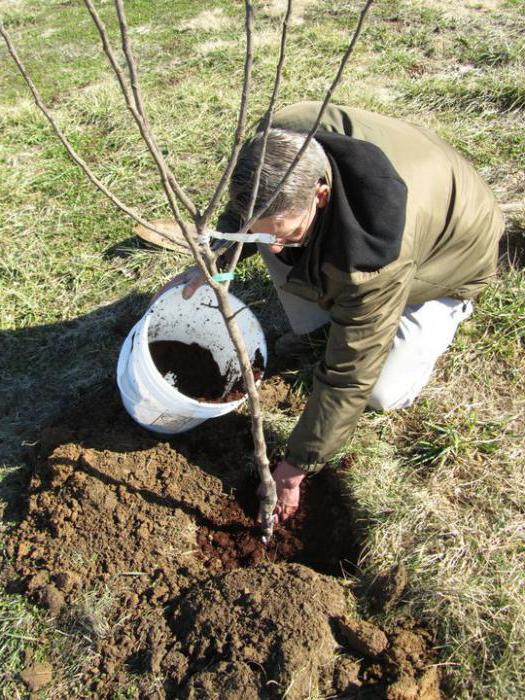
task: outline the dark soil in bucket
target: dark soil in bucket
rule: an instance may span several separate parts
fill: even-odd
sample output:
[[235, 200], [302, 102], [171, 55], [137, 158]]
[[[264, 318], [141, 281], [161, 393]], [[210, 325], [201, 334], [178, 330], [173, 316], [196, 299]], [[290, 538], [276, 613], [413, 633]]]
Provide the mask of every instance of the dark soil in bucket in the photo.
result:
[[[60, 656], [52, 658], [53, 680], [62, 689], [56, 697], [115, 697], [132, 685], [134, 698], [209, 699], [285, 698], [302, 700], [310, 697], [436, 699], [440, 697], [431, 636], [411, 620], [398, 616], [386, 630], [357, 618], [353, 590], [345, 579], [358, 555], [351, 511], [344, 500], [337, 470], [326, 470], [306, 483], [300, 513], [287, 527], [278, 527], [269, 547], [262, 546], [254, 519], [257, 503], [254, 495], [256, 482], [243, 465], [251, 450], [250, 423], [244, 415], [232, 414], [169, 440], [146, 432], [128, 418], [113, 387], [88, 394], [54, 427], [44, 432], [33, 458], [34, 470], [25, 500], [18, 504], [18, 527], [7, 536], [1, 581], [45, 608], [64, 639], [74, 645], [77, 672], [70, 688], [67, 667], [60, 666]], [[287, 403], [288, 387], [274, 378], [262, 382], [261, 401]]]
[[[173, 340], [162, 340], [149, 343], [150, 354], [156, 367], [166, 381], [184, 395], [205, 402], [225, 402], [238, 400], [244, 396], [242, 378], [226, 393], [226, 387], [229, 381], [228, 375], [222, 375], [218, 365], [209, 349], [203, 347], [196, 343], [188, 344]], [[257, 352], [253, 369], [256, 380], [261, 376], [263, 367], [262, 356]]]

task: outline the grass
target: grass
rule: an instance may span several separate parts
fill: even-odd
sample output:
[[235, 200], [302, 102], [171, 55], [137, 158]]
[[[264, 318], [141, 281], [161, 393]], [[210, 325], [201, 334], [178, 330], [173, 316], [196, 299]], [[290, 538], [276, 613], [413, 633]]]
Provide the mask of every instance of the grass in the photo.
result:
[[403, 562], [409, 572], [410, 598], [407, 608], [411, 615], [434, 620], [442, 645], [442, 660], [448, 670], [448, 693], [453, 697], [518, 697], [523, 689], [522, 664], [525, 645], [523, 595], [523, 506], [525, 501], [523, 340], [521, 274], [513, 269], [483, 294], [475, 317], [463, 326], [453, 350], [445, 356], [435, 379], [412, 409], [381, 417], [383, 441], [357, 454], [357, 466], [352, 476], [351, 489], [361, 510], [366, 543], [361, 565], [371, 570]]
[[16, 679], [16, 674], [23, 670], [26, 650], [39, 642], [42, 629], [42, 625], [38, 623], [38, 616], [34, 614], [23, 598], [12, 596], [3, 596], [0, 600], [0, 657], [3, 663], [2, 682], [3, 697], [15, 697]]
[[[406, 610], [435, 629], [450, 698], [520, 697], [524, 692], [523, 515], [525, 495], [524, 416], [524, 261], [518, 257], [483, 294], [474, 317], [465, 323], [420, 401], [410, 409], [390, 414], [366, 414], [350, 447], [355, 465], [348, 480], [363, 543], [362, 570], [372, 574], [403, 561], [409, 574]], [[142, 311], [149, 295], [186, 262], [173, 254], [147, 252], [134, 242], [131, 225], [94, 191], [62, 151], [13, 68], [0, 74], [0, 210], [2, 257], [0, 261], [1, 387], [5, 417], [0, 432], [3, 457], [2, 493], [9, 505], [25, 489], [24, 444], [37, 442], [41, 427], [89, 386], [110, 380], [122, 337]], [[523, 199], [525, 21], [519, 0], [481, 1], [451, 8], [449, 3], [378, 0], [355, 56], [333, 100], [399, 116], [434, 129], [474, 162], [502, 200]], [[200, 13], [211, 8], [205, 2], [127, 2], [131, 31], [152, 123], [164, 151], [192, 196], [201, 204], [207, 201], [227, 156], [234, 127], [243, 52], [241, 4], [226, 0], [215, 2], [217, 26], [206, 24]], [[151, 218], [167, 216], [156, 173], [130, 121], [108, 71], [82, 3], [0, 0], [0, 12], [35, 80], [76, 147], [119, 196]], [[86, 650], [72, 632], [65, 646], [54, 626], [19, 596], [0, 596], [0, 660], [2, 697], [16, 697], [25, 692], [16, 679], [28, 651], [35, 660], [51, 659], [66, 669], [47, 692], [50, 698], [78, 692], [79, 662]], [[357, 14], [356, 2], [299, 3], [304, 22], [294, 22], [280, 103], [321, 98]], [[278, 22], [272, 3], [261, 3], [257, 12], [256, 85], [248, 114], [251, 124], [260, 116], [271, 87]], [[275, 331], [279, 325], [270, 314], [275, 299], [257, 262], [244, 267], [238, 289], [251, 301], [270, 299], [264, 307], [253, 307]], [[280, 447], [293, 424], [295, 416], [276, 411], [264, 417]], [[297, 394], [308, 390], [308, 367], [294, 378]], [[109, 3], [98, 3], [112, 33], [116, 30]], [[7, 507], [4, 528], [13, 526], [13, 508]], [[524, 219], [517, 217], [513, 230], [523, 237]], [[132, 681], [119, 696], [136, 697]], [[10, 67], [4, 48], [0, 47], [0, 58]]]
[[0, 598], [0, 657], [2, 661], [2, 669], [0, 673], [2, 698], [18, 698], [27, 696], [18, 679], [18, 674], [26, 665], [49, 660], [53, 667], [53, 692], [56, 697], [78, 697], [82, 691], [82, 670], [96, 658], [95, 642], [104, 624], [103, 615], [107, 609], [107, 595], [98, 597], [93, 592], [84, 596], [61, 623], [60, 628], [47, 622], [38, 609], [30, 606], [22, 596], [4, 595]]
[[[502, 697], [517, 697], [522, 686], [523, 626], [523, 602], [521, 594], [525, 575], [521, 563], [523, 548], [523, 430], [522, 415], [495, 414], [481, 406], [465, 410], [456, 401], [435, 399], [429, 389], [430, 397], [419, 403], [404, 419], [397, 417], [391, 427], [396, 439], [390, 441], [390, 450], [374, 448], [362, 457], [352, 480], [352, 490], [363, 512], [368, 533], [362, 564], [370, 568], [403, 562], [408, 571], [411, 592], [407, 610], [415, 616], [433, 620], [443, 644], [442, 661], [451, 665], [448, 688], [452, 696], [485, 697], [493, 693]], [[464, 691], [459, 692], [454, 676], [460, 676]]]

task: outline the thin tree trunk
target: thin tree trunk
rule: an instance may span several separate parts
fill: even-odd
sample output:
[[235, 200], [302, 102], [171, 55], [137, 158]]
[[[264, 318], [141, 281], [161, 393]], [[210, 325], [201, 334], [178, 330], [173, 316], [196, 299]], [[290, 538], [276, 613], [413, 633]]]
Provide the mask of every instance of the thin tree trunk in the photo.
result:
[[[135, 61], [130, 42], [123, 0], [114, 0], [121, 34], [122, 48], [127, 64], [131, 91], [115, 56], [107, 31], [91, 0], [83, 0], [100, 35], [103, 49], [116, 76], [127, 106], [134, 119], [158, 169], [165, 195], [175, 220], [179, 225], [198, 267], [215, 293], [219, 309], [223, 317], [236, 352], [248, 397], [255, 457], [262, 486], [259, 516], [263, 526], [263, 536], [267, 542], [273, 531], [273, 514], [277, 500], [275, 483], [270, 472], [259, 399], [250, 359], [229, 300], [228, 287], [216, 281], [217, 268], [215, 258], [209, 247], [206, 228], [222, 196], [237, 162], [244, 135], [253, 61], [253, 7], [250, 0], [245, 0], [246, 45], [243, 83], [236, 130], [230, 157], [211, 199], [202, 215], [182, 188], [164, 158], [153, 135], [146, 115]], [[281, 45], [272, 94], [267, 112], [262, 148], [254, 179], [254, 186], [249, 205], [249, 215], [240, 232], [246, 232], [274, 201], [315, 134], [327, 105], [339, 81], [360, 34], [364, 20], [373, 0], [366, 0], [347, 49], [344, 54], [335, 77], [328, 89], [315, 123], [301, 148], [268, 202], [253, 215], [265, 154], [266, 144], [280, 85], [284, 62], [288, 25], [292, 9], [292, 0], [288, 0], [286, 13], [282, 24]], [[124, 203], [96, 177], [85, 161], [78, 155], [50, 112], [20, 59], [5, 28], [0, 23], [0, 32], [18, 69], [32, 92], [35, 102], [47, 119], [72, 160], [81, 168], [91, 182], [116, 206], [140, 224], [171, 241], [170, 237], [150, 224]], [[196, 244], [179, 209], [179, 202], [185, 207], [196, 226], [201, 245]], [[230, 269], [232, 273], [238, 260], [242, 246], [238, 245]]]

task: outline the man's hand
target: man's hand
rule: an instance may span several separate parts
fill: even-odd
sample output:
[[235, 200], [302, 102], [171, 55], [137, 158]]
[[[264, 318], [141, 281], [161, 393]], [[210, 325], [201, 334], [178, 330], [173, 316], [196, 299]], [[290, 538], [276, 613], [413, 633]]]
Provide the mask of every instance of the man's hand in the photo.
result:
[[183, 281], [184, 287], [182, 294], [183, 299], [187, 300], [190, 299], [199, 288], [206, 283], [206, 279], [203, 273], [197, 267], [193, 267], [186, 271], [187, 275]]
[[299, 506], [300, 494], [300, 485], [307, 474], [292, 465], [285, 460], [279, 462], [272, 475], [275, 480], [278, 500], [274, 515], [276, 524], [282, 523], [295, 514]]
[[155, 296], [151, 299], [150, 305], [154, 303], [160, 296], [170, 289], [180, 285], [185, 285], [182, 294], [183, 299], [187, 300], [191, 298], [196, 291], [206, 282], [205, 277], [197, 266], [193, 266], [173, 278], [157, 292]]

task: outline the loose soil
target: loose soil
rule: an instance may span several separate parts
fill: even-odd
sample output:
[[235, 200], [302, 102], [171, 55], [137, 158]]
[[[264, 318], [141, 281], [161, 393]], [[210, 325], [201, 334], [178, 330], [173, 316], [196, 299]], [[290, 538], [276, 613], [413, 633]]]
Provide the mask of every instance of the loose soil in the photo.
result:
[[[319, 693], [339, 698], [439, 698], [439, 680], [432, 662], [432, 637], [405, 619], [384, 630], [347, 615], [355, 609], [353, 593], [345, 578], [357, 556], [352, 522], [337, 470], [326, 470], [306, 483], [300, 513], [287, 528], [279, 527], [269, 547], [262, 545], [254, 519], [256, 482], [245, 465], [252, 448], [248, 418], [234, 413], [167, 441], [134, 425], [122, 408], [116, 392], [113, 387], [87, 394], [56, 427], [46, 430], [34, 456], [34, 471], [25, 502], [21, 505], [20, 524], [7, 540], [4, 582], [43, 606], [58, 627], [86, 642], [80, 682], [87, 693], [104, 699], [134, 681], [139, 697], [203, 699], [278, 698], [303, 699]], [[274, 376], [263, 382], [261, 397], [268, 407], [290, 401], [289, 387]], [[53, 682], [67, 673], [53, 661]]]
[[[225, 391], [231, 377], [221, 374], [219, 367], [210, 350], [195, 343], [188, 344], [173, 340], [162, 340], [149, 343], [149, 350], [154, 363], [165, 380], [184, 395], [205, 402], [225, 402], [238, 400], [244, 396], [243, 383], [242, 378], [238, 380], [228, 392]], [[253, 369], [256, 381], [262, 374], [263, 362], [261, 354], [257, 351]]]

